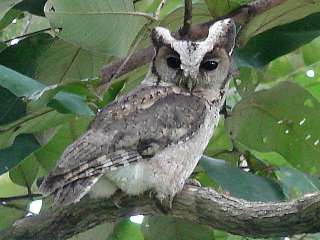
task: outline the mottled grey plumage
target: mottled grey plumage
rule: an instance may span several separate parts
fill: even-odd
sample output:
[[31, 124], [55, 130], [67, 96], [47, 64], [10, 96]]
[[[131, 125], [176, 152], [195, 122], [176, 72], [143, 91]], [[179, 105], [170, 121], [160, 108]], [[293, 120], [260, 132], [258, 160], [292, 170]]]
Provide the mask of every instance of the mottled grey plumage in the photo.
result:
[[[80, 200], [87, 192], [91, 197], [111, 196], [118, 188], [130, 195], [137, 195], [149, 190], [153, 191], [164, 207], [171, 207], [172, 200], [176, 193], [180, 191], [196, 165], [212, 135], [219, 118], [219, 111], [223, 103], [230, 73], [230, 55], [234, 45], [235, 27], [232, 20], [228, 19], [217, 22], [209, 28], [208, 36], [204, 40], [196, 41], [174, 38], [167, 29], [159, 27], [152, 31], [152, 38], [156, 52], [148, 74], [140, 86], [133, 92], [121, 97], [99, 112], [88, 130], [77, 140], [66, 149], [56, 167], [45, 179], [39, 188], [44, 195], [54, 194], [55, 205], [65, 205]], [[170, 56], [178, 64], [178, 68], [168, 61]], [[212, 67], [213, 61], [215, 69], [207, 70], [207, 63]]]

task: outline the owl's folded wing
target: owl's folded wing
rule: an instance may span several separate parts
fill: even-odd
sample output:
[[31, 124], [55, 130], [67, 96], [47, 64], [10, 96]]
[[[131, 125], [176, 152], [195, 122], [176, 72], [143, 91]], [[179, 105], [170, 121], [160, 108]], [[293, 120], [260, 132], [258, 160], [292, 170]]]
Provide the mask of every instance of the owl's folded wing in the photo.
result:
[[139, 94], [123, 98], [112, 104], [99, 114], [88, 131], [66, 149], [57, 166], [42, 183], [39, 190], [46, 195], [54, 193], [56, 199], [63, 203], [63, 199], [69, 199], [67, 203], [80, 199], [105, 172], [115, 170], [120, 167], [124, 167], [135, 162], [149, 159], [158, 152], [162, 150], [171, 144], [187, 140], [201, 125], [205, 116], [205, 103], [199, 98], [195, 96], [188, 96], [171, 92], [167, 90], [163, 91], [145, 89]]

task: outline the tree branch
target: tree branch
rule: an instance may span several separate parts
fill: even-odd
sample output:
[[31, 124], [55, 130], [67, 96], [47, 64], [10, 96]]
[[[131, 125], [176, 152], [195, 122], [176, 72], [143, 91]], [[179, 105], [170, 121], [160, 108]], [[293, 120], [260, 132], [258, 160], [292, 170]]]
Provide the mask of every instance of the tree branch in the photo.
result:
[[[309, 233], [314, 233], [320, 231], [320, 193], [309, 194], [301, 198], [287, 202], [275, 203], [250, 202], [238, 199], [218, 193], [211, 189], [186, 185], [181, 193], [176, 196], [173, 203], [173, 208], [169, 215], [175, 217], [206, 225], [232, 233], [244, 236], [259, 237], [265, 237], [288, 236], [296, 234]], [[18, 221], [14, 226], [7, 230], [0, 233], [0, 240], [9, 239], [15, 240], [44, 239], [48, 240], [59, 239], [66, 239], [80, 232], [82, 232], [104, 222], [115, 222], [133, 215], [154, 215], [161, 214], [154, 201], [147, 194], [143, 196], [134, 198], [126, 197], [121, 198], [121, 208], [117, 208], [110, 199], [93, 200], [87, 199], [64, 208], [54, 209], [49, 210], [41, 215], [28, 218]]]
[[[239, 8], [227, 15], [220, 18], [226, 18], [230, 17], [234, 20], [237, 25], [243, 26], [251, 19], [257, 15], [262, 13], [286, 1], [287, 0], [257, 0], [247, 5], [243, 6]], [[121, 71], [118, 73], [117, 77], [123, 76], [125, 74], [133, 70], [150, 62], [153, 56], [154, 52], [152, 47], [148, 47], [135, 52], [123, 67]], [[122, 64], [126, 58], [124, 58], [109, 64], [102, 69], [101, 74], [102, 79], [101, 84], [102, 85], [109, 83], [110, 81], [116, 73], [118, 69]], [[195, 26], [199, 28], [203, 35], [207, 33], [207, 27], [211, 25], [215, 21], [219, 19], [215, 19]]]

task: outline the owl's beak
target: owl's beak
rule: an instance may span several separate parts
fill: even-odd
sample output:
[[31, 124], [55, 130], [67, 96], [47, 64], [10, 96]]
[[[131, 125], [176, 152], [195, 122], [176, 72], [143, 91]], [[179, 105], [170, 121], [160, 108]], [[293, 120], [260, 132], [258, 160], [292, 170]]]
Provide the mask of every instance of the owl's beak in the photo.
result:
[[196, 85], [196, 80], [191, 77], [192, 76], [186, 76], [188, 77], [184, 77], [181, 82], [182, 82], [182, 87], [186, 88], [185, 89], [191, 93], [192, 92]]

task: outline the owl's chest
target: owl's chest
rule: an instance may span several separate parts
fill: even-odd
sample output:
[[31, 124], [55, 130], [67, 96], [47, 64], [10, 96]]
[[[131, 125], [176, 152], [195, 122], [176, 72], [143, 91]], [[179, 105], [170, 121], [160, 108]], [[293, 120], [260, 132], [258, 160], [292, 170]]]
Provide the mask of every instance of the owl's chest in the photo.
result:
[[194, 131], [188, 138], [177, 143], [169, 146], [165, 149], [153, 157], [151, 165], [154, 170], [154, 175], [159, 177], [157, 178], [162, 180], [160, 181], [165, 181], [174, 183], [176, 181], [182, 181], [181, 185], [184, 184], [184, 180], [189, 177], [192, 172], [196, 166], [213, 134], [214, 129], [218, 123], [219, 117], [219, 113], [218, 109], [214, 109], [207, 105], [206, 110], [206, 115], [201, 124], [199, 124], [199, 128]]
[[197, 164], [213, 133], [213, 131], [218, 121], [219, 113], [217, 109], [214, 109], [207, 106], [205, 117], [201, 123], [199, 123], [199, 128], [195, 130], [192, 134], [185, 139], [181, 139], [181, 141], [171, 144], [159, 152], [150, 159], [146, 159], [142, 161], [108, 174], [108, 177], [120, 188], [125, 192], [132, 195], [137, 195], [151, 189], [156, 189], [163, 188], [163, 191], [167, 191], [167, 189], [179, 189], [183, 186], [185, 181], [190, 175]]

